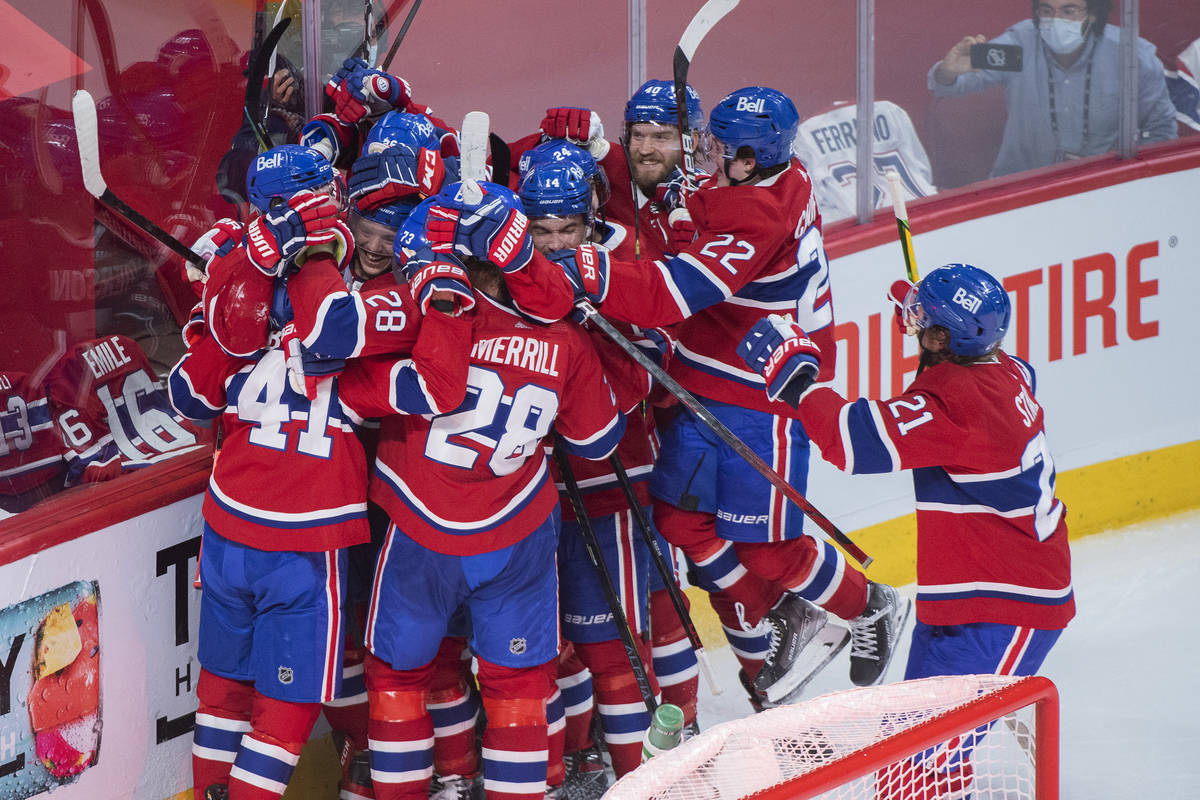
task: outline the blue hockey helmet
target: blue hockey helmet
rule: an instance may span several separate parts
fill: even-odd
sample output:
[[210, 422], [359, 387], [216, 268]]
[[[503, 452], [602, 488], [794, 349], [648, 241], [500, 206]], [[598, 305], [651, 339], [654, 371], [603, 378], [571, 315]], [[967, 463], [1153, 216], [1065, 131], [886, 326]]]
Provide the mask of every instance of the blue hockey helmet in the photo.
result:
[[438, 131], [429, 119], [421, 115], [397, 111], [389, 111], [373, 125], [364, 141], [360, 154], [364, 156], [395, 148], [411, 154], [415, 159], [422, 148], [434, 151], [440, 150], [440, 140]]
[[966, 357], [982, 356], [990, 352], [1002, 342], [1011, 318], [1011, 305], [1006, 291], [1000, 282], [986, 271], [968, 264], [954, 263], [942, 266], [928, 273], [909, 293], [905, 301], [905, 320], [911, 326], [921, 330], [935, 325], [945, 328], [950, 334], [948, 350], [955, 355]]
[[398, 227], [393, 246], [393, 253], [398, 267], [403, 267], [412, 253], [429, 244], [424, 229], [429, 207], [441, 200], [437, 195], [425, 199], [410, 209], [408, 215]]
[[363, 210], [356, 207], [351, 207], [351, 214], [376, 223], [398, 230], [410, 216], [416, 205], [414, 201], [402, 200], [383, 205], [369, 210]]
[[565, 161], [538, 164], [525, 173], [518, 188], [518, 195], [526, 210], [526, 214], [531, 217], [567, 217], [582, 213], [590, 223], [593, 209], [592, 183], [579, 164]]
[[723, 146], [723, 152], [713, 154], [727, 161], [734, 158], [741, 147], [752, 148], [758, 167], [767, 168], [787, 163], [792, 156], [793, 141], [798, 131], [800, 119], [796, 108], [790, 99], [780, 91], [765, 87], [753, 86], [737, 90], [726, 96], [713, 107], [709, 117], [708, 134]]
[[582, 169], [596, 193], [597, 206], [602, 206], [611, 195], [610, 186], [607, 175], [588, 151], [564, 139], [550, 139], [524, 152], [518, 162], [519, 172], [523, 179], [530, 169], [542, 164], [576, 164]]
[[[644, 83], [631, 97], [626, 103], [624, 115], [627, 131], [630, 124], [647, 122], [667, 125], [678, 126], [678, 105], [676, 99], [674, 82], [652, 79]], [[686, 87], [686, 102], [689, 127], [694, 130], [702, 128], [704, 123], [699, 94], [689, 83]]]
[[257, 156], [249, 167], [246, 180], [247, 196], [252, 204], [264, 213], [280, 203], [285, 202], [299, 191], [306, 189], [317, 190], [335, 182], [333, 167], [329, 161], [316, 150], [302, 145], [284, 144], [273, 148]]

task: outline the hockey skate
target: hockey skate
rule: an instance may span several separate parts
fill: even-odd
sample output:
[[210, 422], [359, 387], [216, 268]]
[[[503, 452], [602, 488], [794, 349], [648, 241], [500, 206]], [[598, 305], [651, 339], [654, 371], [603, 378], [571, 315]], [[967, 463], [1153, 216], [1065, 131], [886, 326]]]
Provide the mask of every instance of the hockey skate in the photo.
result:
[[771, 631], [769, 649], [764, 663], [753, 683], [754, 688], [765, 696], [766, 701], [771, 704], [785, 704], [795, 699], [815, 674], [832, 660], [844, 647], [851, 635], [845, 628], [830, 623], [828, 612], [792, 593], [787, 593], [781, 601], [770, 611], [765, 619]]
[[430, 800], [482, 800], [484, 795], [482, 775], [464, 776], [454, 774], [442, 776], [435, 774], [431, 782], [429, 796]]
[[598, 746], [594, 744], [589, 747], [575, 752], [564, 754], [565, 778], [563, 785], [563, 797], [567, 800], [598, 800], [608, 788], [609, 782], [603, 757]]
[[862, 614], [850, 622], [851, 639], [850, 670], [851, 681], [857, 686], [870, 686], [881, 682], [894, 653], [896, 644], [907, 620], [911, 607], [911, 600], [900, 597], [896, 589], [888, 585], [871, 582], [869, 586], [868, 603]]

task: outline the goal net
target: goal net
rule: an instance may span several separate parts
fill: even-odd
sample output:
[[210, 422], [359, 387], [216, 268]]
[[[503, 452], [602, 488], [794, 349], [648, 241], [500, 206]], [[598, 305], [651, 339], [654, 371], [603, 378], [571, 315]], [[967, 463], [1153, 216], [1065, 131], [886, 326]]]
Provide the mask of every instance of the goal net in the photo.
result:
[[937, 677], [839, 692], [714, 726], [697, 737], [645, 764], [615, 783], [604, 800], [731, 800], [754, 795], [756, 800], [797, 800], [816, 797], [843, 800], [1055, 800], [1058, 786], [1058, 729], [1057, 690], [1047, 678], [970, 675]]

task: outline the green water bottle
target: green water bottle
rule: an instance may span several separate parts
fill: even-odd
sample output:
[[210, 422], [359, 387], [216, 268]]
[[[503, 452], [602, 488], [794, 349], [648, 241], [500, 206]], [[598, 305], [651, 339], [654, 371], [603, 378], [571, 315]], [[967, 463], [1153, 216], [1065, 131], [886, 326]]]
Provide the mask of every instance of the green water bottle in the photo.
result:
[[675, 747], [681, 742], [684, 717], [682, 709], [674, 704], [666, 703], [659, 706], [654, 713], [651, 720], [651, 724], [646, 733], [643, 742], [642, 761], [644, 762], [651, 758]]

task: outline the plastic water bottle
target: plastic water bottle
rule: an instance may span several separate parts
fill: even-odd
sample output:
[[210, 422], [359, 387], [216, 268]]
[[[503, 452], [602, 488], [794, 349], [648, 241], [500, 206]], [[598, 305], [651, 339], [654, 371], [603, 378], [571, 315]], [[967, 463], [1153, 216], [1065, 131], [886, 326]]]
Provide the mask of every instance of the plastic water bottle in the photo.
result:
[[667, 703], [659, 706], [654, 713], [651, 720], [651, 724], [646, 733], [643, 742], [642, 761], [644, 762], [651, 758], [675, 747], [681, 742], [684, 717], [682, 709], [674, 704]]

